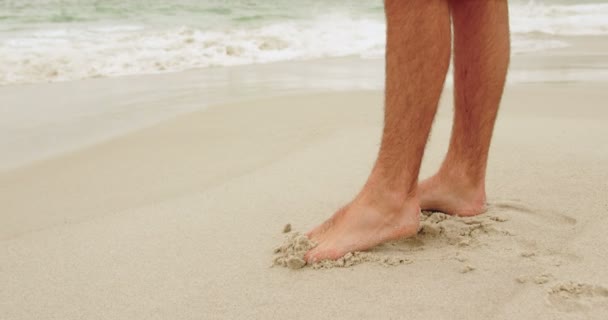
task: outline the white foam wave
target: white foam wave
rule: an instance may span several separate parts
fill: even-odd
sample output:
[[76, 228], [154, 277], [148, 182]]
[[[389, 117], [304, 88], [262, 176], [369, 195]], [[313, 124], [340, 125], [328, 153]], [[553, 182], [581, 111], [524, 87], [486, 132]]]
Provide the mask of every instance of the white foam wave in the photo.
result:
[[527, 3], [510, 7], [511, 32], [523, 34], [528, 33], [541, 33], [566, 36], [571, 35], [603, 35], [608, 34], [608, 4], [584, 4], [558, 5], [549, 5], [545, 2], [531, 1]]
[[235, 29], [208, 31], [187, 27], [170, 28], [165, 30], [146, 28], [139, 26], [124, 26], [44, 30], [0, 38], [0, 84], [66, 80], [92, 77], [164, 72], [213, 66], [224, 66], [341, 56], [360, 55], [381, 50], [384, 46], [384, 25], [383, 21], [360, 19], [356, 20], [336, 16], [302, 22], [282, 22], [250, 29]]
[[[211, 30], [183, 26], [170, 28], [128, 24], [104, 26], [94, 25], [65, 26], [61, 28], [42, 29], [0, 34], [0, 84], [58, 81], [96, 77], [156, 73], [217, 66], [225, 66], [345, 56], [358, 56], [364, 58], [379, 58], [383, 56], [385, 44], [385, 24], [381, 18], [354, 18], [346, 14], [331, 14], [308, 20], [278, 21], [252, 28], [235, 27]], [[540, 39], [535, 33], [563, 35], [594, 34], [608, 34], [608, 5], [546, 5], [533, 1], [511, 7], [511, 24], [514, 53], [547, 49], [568, 46], [566, 42], [553, 39]]]

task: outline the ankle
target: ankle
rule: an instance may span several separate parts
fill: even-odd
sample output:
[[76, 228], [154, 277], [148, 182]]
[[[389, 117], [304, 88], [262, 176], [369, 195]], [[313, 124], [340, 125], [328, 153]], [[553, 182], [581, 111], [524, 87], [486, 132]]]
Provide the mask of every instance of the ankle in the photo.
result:
[[402, 194], [389, 191], [384, 191], [381, 189], [375, 189], [371, 187], [364, 189], [356, 198], [354, 201], [359, 204], [375, 208], [387, 214], [398, 214], [401, 212], [412, 203], [418, 203], [416, 196], [403, 196]]
[[476, 170], [472, 170], [464, 166], [443, 165], [440, 169], [436, 176], [441, 182], [441, 183], [445, 183], [469, 190], [476, 190], [480, 191], [485, 192], [485, 175]]
[[355, 201], [365, 205], [375, 207], [384, 211], [384, 212], [397, 214], [413, 204], [418, 204], [417, 188], [413, 188], [413, 190], [408, 190], [401, 188], [397, 188], [385, 182], [370, 178], [370, 180], [365, 185], [363, 189], [356, 198]]

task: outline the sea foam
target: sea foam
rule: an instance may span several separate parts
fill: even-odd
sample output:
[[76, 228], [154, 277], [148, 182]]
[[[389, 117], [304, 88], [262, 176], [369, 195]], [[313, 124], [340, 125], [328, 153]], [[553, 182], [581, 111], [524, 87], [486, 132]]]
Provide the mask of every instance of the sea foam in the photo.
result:
[[[333, 12], [305, 19], [274, 19], [254, 25], [225, 24], [215, 27], [204, 27], [178, 23], [155, 25], [140, 23], [81, 23], [43, 24], [17, 31], [0, 31], [0, 85], [20, 83], [51, 82], [96, 77], [158, 73], [200, 68], [265, 63], [269, 62], [351, 56], [366, 58], [383, 58], [385, 42], [385, 23], [382, 15], [354, 15], [348, 12]], [[513, 54], [569, 46], [562, 36], [608, 34], [608, 4], [549, 5], [545, 3], [530, 1], [511, 4], [511, 25]]]

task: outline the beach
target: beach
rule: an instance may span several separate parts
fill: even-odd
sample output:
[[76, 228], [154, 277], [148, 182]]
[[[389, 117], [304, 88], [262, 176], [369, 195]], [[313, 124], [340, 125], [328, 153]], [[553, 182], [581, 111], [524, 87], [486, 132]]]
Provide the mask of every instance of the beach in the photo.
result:
[[[410, 263], [389, 267], [371, 263], [325, 270], [271, 268], [274, 248], [284, 242], [283, 227], [289, 222], [296, 231], [306, 231], [350, 199], [364, 181], [374, 159], [382, 121], [382, 94], [378, 90], [303, 95], [236, 103], [178, 116], [162, 123], [72, 152], [0, 174], [2, 217], [0, 261], [2, 319], [101, 318], [127, 319], [174, 318], [403, 318], [476, 318], [601, 319], [608, 308], [608, 274], [604, 265], [608, 254], [604, 224], [607, 208], [608, 155], [604, 83], [513, 85], [505, 94], [490, 159], [488, 181], [489, 211], [471, 224], [483, 226], [475, 233], [463, 219], [439, 221], [439, 231], [375, 249], [384, 255], [408, 258]], [[451, 115], [449, 91], [444, 96], [421, 173], [427, 177], [438, 166], [447, 146]], [[467, 244], [455, 243], [449, 230], [464, 233]]]
[[[275, 55], [248, 57], [213, 66], [178, 65], [175, 69], [152, 73], [143, 60], [139, 70], [107, 68], [90, 73], [79, 67], [57, 65], [33, 54], [60, 72], [55, 75], [15, 63], [0, 79], [0, 253], [0, 319], [555, 319], [605, 319], [608, 311], [608, 237], [605, 226], [608, 219], [608, 47], [605, 34], [577, 30], [562, 33], [558, 22], [542, 33], [532, 27], [525, 41], [539, 40], [545, 47], [514, 52], [492, 143], [487, 174], [488, 211], [470, 219], [423, 211], [421, 231], [414, 237], [391, 242], [331, 265], [308, 265], [296, 270], [276, 265], [277, 249], [298, 232], [303, 233], [325, 220], [358, 192], [370, 172], [378, 150], [383, 121], [384, 59], [375, 56], [378, 44], [359, 39], [367, 54], [325, 52], [274, 60]], [[440, 165], [448, 146], [453, 113], [453, 85], [449, 74], [420, 171], [422, 178], [432, 175]], [[9, 51], [9, 42], [0, 42], [0, 57]], [[377, 6], [371, 4], [370, 16], [379, 14]], [[376, 21], [361, 20], [363, 30]], [[591, 17], [590, 7], [576, 8]]]

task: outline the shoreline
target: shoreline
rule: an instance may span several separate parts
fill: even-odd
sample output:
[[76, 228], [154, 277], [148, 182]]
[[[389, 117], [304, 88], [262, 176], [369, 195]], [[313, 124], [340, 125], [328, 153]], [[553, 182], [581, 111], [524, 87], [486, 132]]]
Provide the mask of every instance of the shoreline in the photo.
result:
[[[294, 61], [255, 65], [201, 69], [162, 74], [89, 79], [55, 83], [5, 86], [0, 87], [0, 115], [0, 125], [5, 133], [0, 139], [0, 149], [5, 151], [0, 163], [0, 172], [9, 170], [108, 140], [161, 122], [181, 114], [198, 111], [214, 105], [267, 98], [294, 95], [357, 90], [382, 90], [384, 70], [383, 59], [362, 59], [347, 57], [305, 61]], [[608, 82], [607, 45], [596, 41], [599, 37], [573, 37], [573, 46], [545, 52], [536, 52], [513, 56], [507, 86], [550, 83], [588, 83], [595, 85]], [[450, 89], [452, 80], [449, 74], [446, 80], [446, 89]]]
[[[550, 66], [554, 68], [567, 67], [573, 62], [561, 59], [568, 58], [572, 59], [581, 58], [596, 58], [597, 60], [591, 62], [600, 62], [600, 69], [606, 69], [605, 61], [608, 55], [608, 35], [576, 35], [564, 36], [550, 35], [540, 33], [536, 37], [532, 36], [530, 40], [552, 40], [569, 44], [563, 47], [550, 48], [521, 52], [512, 52], [512, 68], [515, 61], [515, 69], [526, 69], [530, 63], [536, 63], [548, 59], [564, 62], [561, 66], [555, 64], [543, 64], [544, 69]], [[290, 65], [308, 67], [318, 65], [331, 66], [332, 64], [351, 63], [380, 63], [380, 67], [384, 65], [382, 57], [360, 57], [356, 55], [348, 55], [346, 56], [339, 56], [316, 58], [274, 61], [239, 65], [198, 67], [181, 70], [108, 76], [89, 77], [59, 81], [37, 82], [11, 83], [0, 85], [0, 88], [15, 88], [31, 86], [38, 86], [86, 81], [102, 81], [110, 79], [138, 80], [143, 77], [159, 77], [175, 75], [184, 75], [189, 78], [195, 73], [199, 73], [198, 78], [205, 78], [199, 74], [209, 71], [213, 72], [219, 70], [234, 70], [238, 73], [240, 69], [272, 67], [285, 68]], [[551, 76], [543, 81], [554, 81]]]
[[[7, 107], [0, 109], [0, 126], [8, 133], [0, 139], [0, 148], [6, 151], [0, 162], [0, 172], [5, 171], [111, 139], [162, 122], [178, 115], [201, 110], [213, 105], [289, 95], [375, 88], [371, 84], [380, 81], [381, 62], [374, 61], [352, 73], [352, 59], [331, 59], [317, 61], [291, 62], [223, 68], [202, 69], [163, 74], [90, 79], [54, 83], [7, 86], [0, 87], [0, 104]], [[320, 75], [325, 74], [324, 80], [318, 81]]]

